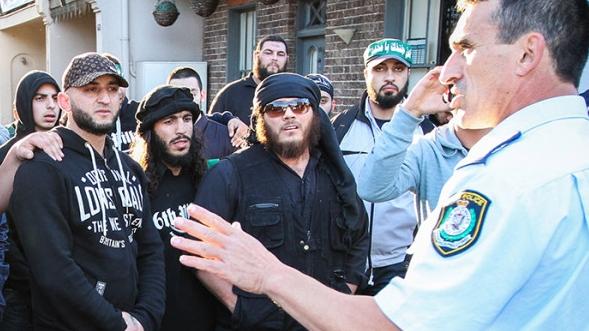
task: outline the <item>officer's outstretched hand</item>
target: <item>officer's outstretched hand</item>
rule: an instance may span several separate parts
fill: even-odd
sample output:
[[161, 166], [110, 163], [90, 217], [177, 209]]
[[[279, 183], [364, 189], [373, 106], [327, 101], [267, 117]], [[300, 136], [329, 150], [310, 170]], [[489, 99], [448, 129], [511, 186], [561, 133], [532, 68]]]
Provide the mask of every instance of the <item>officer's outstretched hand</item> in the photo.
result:
[[431, 70], [423, 77], [420, 80], [411, 91], [409, 95], [402, 104], [404, 108], [415, 116], [419, 117], [424, 115], [450, 111], [451, 109], [444, 97], [444, 95], [448, 93], [448, 86], [442, 84], [439, 79], [442, 67], [436, 67]]
[[191, 255], [182, 255], [179, 260], [184, 265], [216, 274], [236, 286], [246, 291], [259, 294], [265, 293], [266, 287], [272, 276], [279, 274], [278, 270], [285, 266], [257, 240], [243, 231], [237, 222], [231, 224], [215, 214], [199, 206], [192, 204], [188, 208], [189, 214], [195, 221], [177, 217], [175, 221], [175, 227], [186, 232], [198, 240], [185, 238], [176, 236], [171, 239], [171, 245]]

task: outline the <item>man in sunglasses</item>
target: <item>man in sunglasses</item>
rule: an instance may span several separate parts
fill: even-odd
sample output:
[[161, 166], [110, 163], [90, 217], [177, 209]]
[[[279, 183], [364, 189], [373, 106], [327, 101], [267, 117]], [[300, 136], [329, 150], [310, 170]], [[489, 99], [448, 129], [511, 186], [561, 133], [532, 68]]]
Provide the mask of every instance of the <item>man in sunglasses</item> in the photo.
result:
[[[365, 212], [356, 193], [353, 178], [339, 152], [335, 135], [326, 115], [319, 107], [320, 91], [314, 82], [297, 74], [281, 73], [267, 78], [257, 87], [254, 99], [254, 116], [256, 120], [256, 135], [260, 143], [224, 159], [205, 176], [196, 195], [196, 203], [220, 215], [225, 219], [240, 222], [244, 230], [257, 238], [282, 261], [333, 288], [344, 293], [353, 293], [363, 280], [368, 247]], [[198, 272], [200, 277], [232, 314], [223, 313], [222, 322], [227, 329], [250, 330], [304, 330], [299, 324], [265, 296], [248, 293], [211, 274]]]

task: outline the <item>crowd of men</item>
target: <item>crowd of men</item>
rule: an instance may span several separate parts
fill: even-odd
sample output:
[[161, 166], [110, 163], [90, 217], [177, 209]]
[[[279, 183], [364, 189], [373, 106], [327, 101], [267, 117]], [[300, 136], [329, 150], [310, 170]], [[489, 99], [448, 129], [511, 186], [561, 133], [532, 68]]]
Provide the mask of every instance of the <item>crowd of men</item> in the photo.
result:
[[[443, 66], [432, 69], [408, 92], [412, 61], [410, 45], [398, 39], [374, 40], [362, 55], [366, 88], [357, 105], [334, 115], [336, 91], [329, 78], [320, 74], [301, 75], [286, 72], [289, 50], [284, 39], [274, 34], [258, 40], [251, 74], [226, 86], [215, 96], [208, 113], [200, 106], [205, 95], [199, 73], [188, 67], [175, 68], [165, 81], [138, 101], [128, 100], [120, 62], [111, 54], [85, 53], [73, 57], [59, 83], [45, 71], [29, 72], [16, 88], [14, 134], [0, 149], [0, 272], [0, 330], [382, 330], [585, 329], [589, 323], [589, 287], [589, 156], [582, 152], [589, 144], [588, 107], [576, 91], [589, 49], [589, 6], [585, 0], [458, 1], [463, 13], [449, 42], [453, 52]], [[0, 131], [0, 140], [12, 135]]]

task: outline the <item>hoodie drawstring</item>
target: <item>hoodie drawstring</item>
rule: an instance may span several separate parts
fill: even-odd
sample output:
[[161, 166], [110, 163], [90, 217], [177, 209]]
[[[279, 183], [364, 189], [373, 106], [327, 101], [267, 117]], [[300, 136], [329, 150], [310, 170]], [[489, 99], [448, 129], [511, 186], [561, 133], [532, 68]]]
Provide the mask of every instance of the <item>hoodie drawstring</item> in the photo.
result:
[[[102, 214], [103, 230], [103, 235], [106, 236], [106, 230], [107, 226], [106, 213], [104, 206], [108, 203], [106, 195], [104, 192], [100, 183], [100, 179], [96, 162], [96, 158], [93, 149], [89, 143], [85, 143], [84, 145], [89, 151], [92, 159], [93, 171], [97, 179], [99, 194], [100, 206]], [[130, 194], [126, 182], [125, 173], [124, 173], [120, 156], [118, 150], [113, 149], [116, 157], [120, 175], [123, 186], [124, 197], [122, 198], [123, 208], [124, 206], [127, 214], [128, 214], [128, 207], [130, 204]]]
[[120, 158], [119, 151], [115, 148], [114, 150], [117, 161], [118, 167], [119, 167], [119, 171], [123, 185], [124, 199], [123, 203], [126, 210], [128, 214], [128, 207], [130, 204], [130, 194], [127, 187], [125, 175], [123, 170], [122, 163]]
[[103, 229], [103, 234], [106, 238], [106, 229], [107, 225], [106, 216], [106, 212], [104, 207], [107, 202], [106, 199], [106, 195], [103, 190], [100, 183], [100, 178], [93, 149], [87, 141], [84, 145], [89, 151], [90, 153], [93, 166], [93, 171], [96, 177], [97, 184], [99, 189], [98, 194], [100, 205], [102, 217]]

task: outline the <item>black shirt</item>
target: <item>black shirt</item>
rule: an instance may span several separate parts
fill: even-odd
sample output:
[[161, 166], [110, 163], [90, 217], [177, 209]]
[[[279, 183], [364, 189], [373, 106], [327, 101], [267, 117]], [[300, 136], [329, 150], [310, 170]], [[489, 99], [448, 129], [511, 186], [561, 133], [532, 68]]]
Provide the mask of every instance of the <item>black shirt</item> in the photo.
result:
[[167, 168], [163, 167], [158, 171], [161, 175], [158, 190], [150, 195], [153, 214], [152, 220], [164, 244], [165, 265], [166, 273], [166, 308], [160, 331], [175, 330], [195, 330], [202, 331], [214, 329], [215, 315], [214, 304], [215, 300], [197, 279], [194, 270], [179, 264], [180, 251], [169, 244], [172, 236], [185, 235], [173, 227], [173, 221], [176, 216], [187, 217], [186, 209], [193, 198], [196, 190], [191, 175], [183, 171], [178, 176], [174, 176]]
[[253, 78], [253, 74], [251, 73], [246, 77], [232, 82], [223, 87], [217, 94], [211, 104], [209, 113], [228, 111], [239, 118], [242, 121], [249, 126], [251, 117], [254, 93], [257, 85]]

